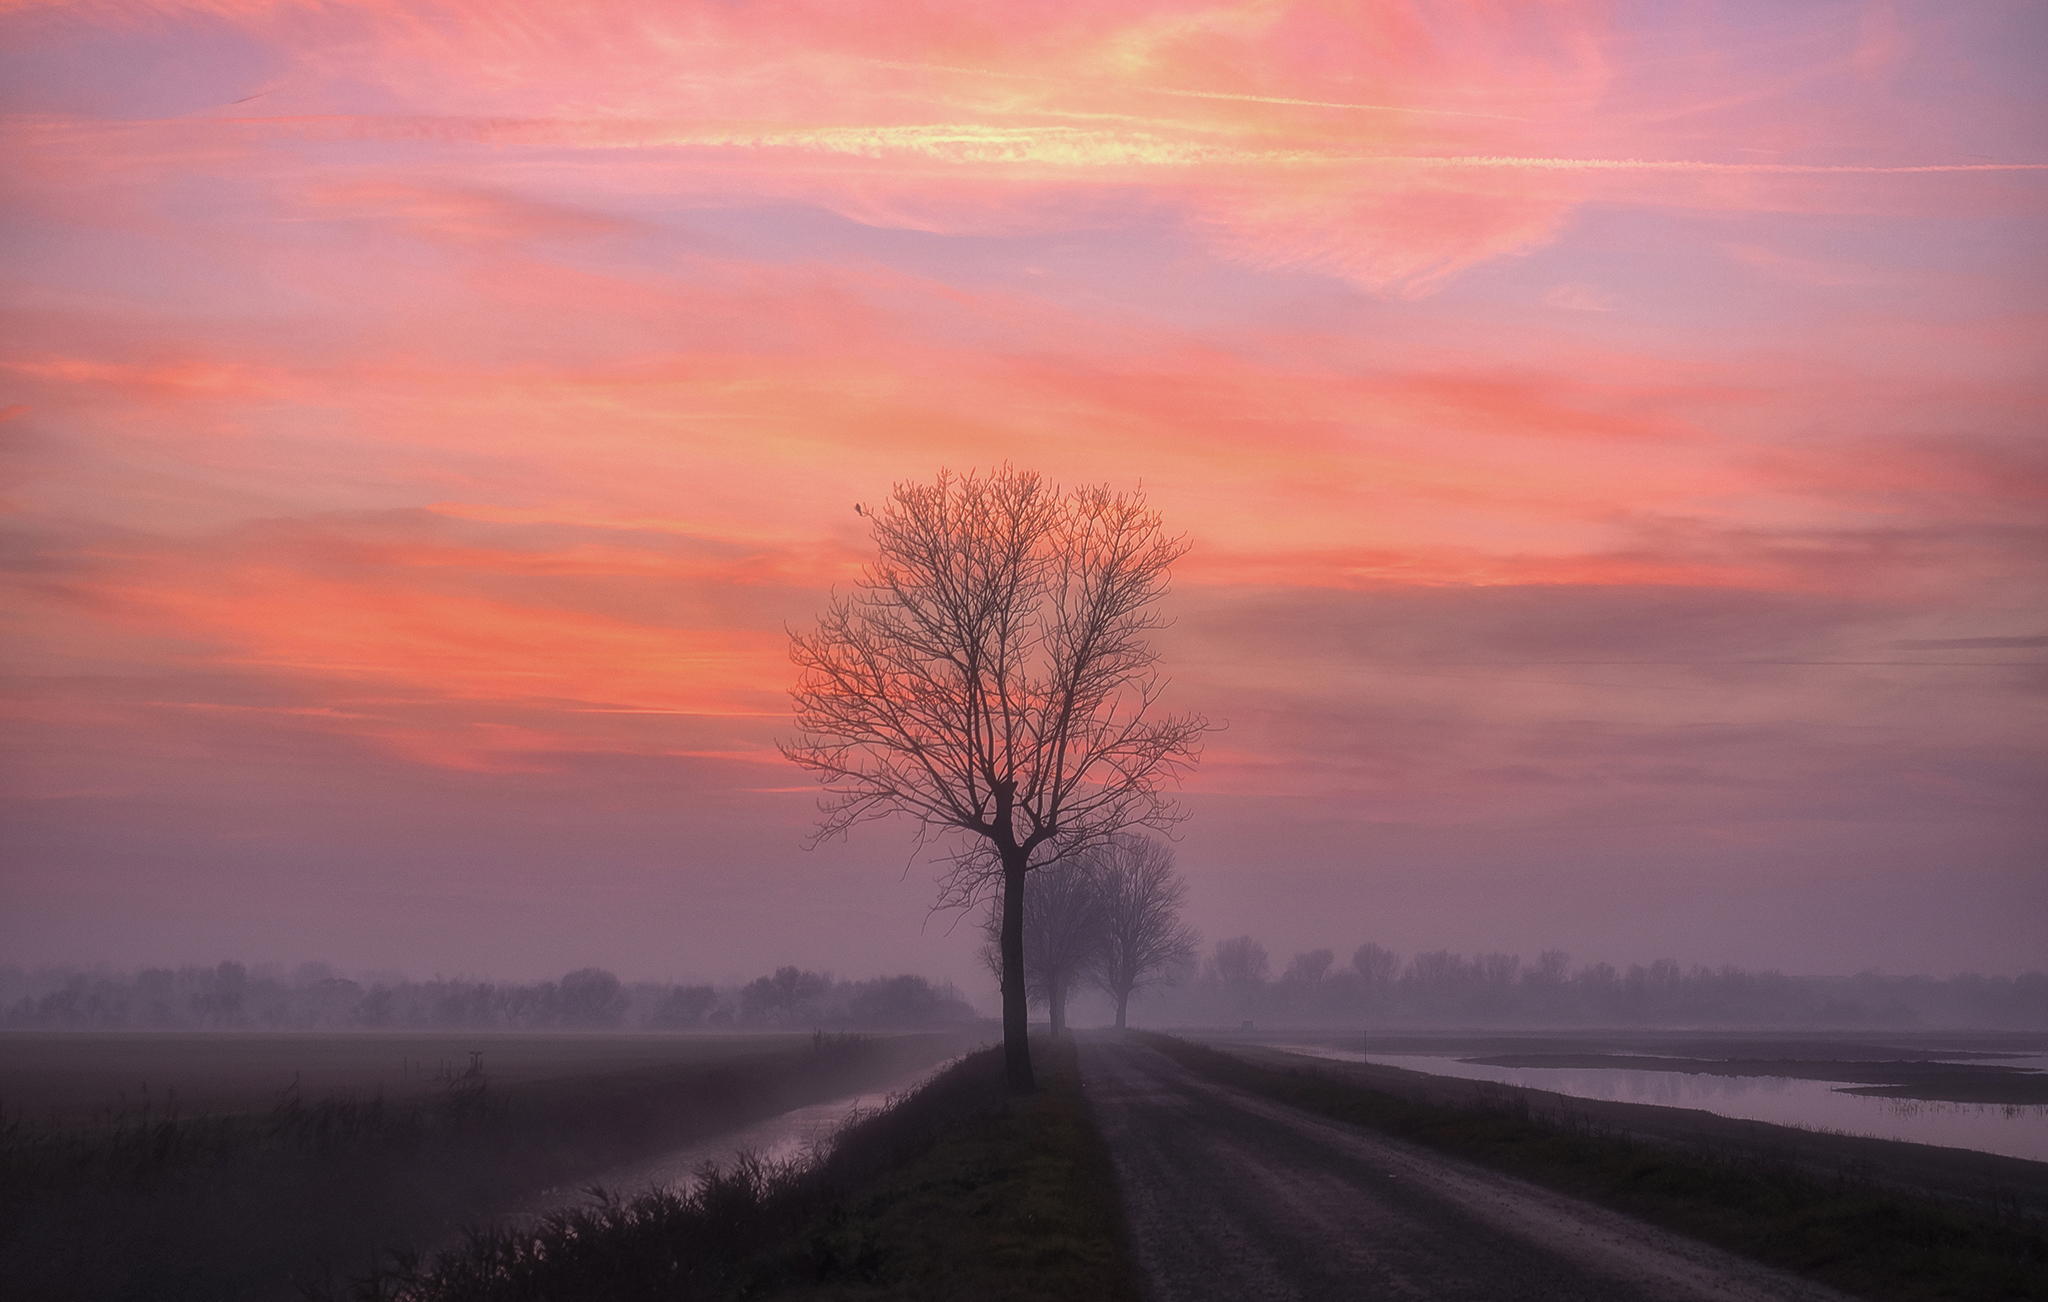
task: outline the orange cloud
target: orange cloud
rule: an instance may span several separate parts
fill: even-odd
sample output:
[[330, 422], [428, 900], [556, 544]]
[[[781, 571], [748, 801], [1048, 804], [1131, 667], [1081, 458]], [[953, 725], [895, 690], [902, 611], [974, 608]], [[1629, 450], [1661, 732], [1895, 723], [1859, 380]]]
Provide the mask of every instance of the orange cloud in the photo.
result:
[[[121, 747], [146, 734], [163, 764], [262, 751], [557, 781], [623, 759], [701, 764], [706, 788], [764, 790], [787, 679], [782, 633], [856, 576], [869, 544], [851, 506], [942, 466], [1035, 465], [1062, 479], [1141, 484], [1194, 542], [1175, 601], [1226, 612], [1175, 672], [1203, 706], [1236, 721], [1200, 780], [1209, 791], [1320, 792], [1461, 819], [1476, 789], [1502, 818], [1556, 807], [1554, 791], [1683, 790], [1688, 817], [1741, 761], [1795, 750], [1786, 719], [1861, 728], [1875, 711], [1923, 725], [1882, 672], [1814, 686], [1805, 669], [1541, 666], [1555, 624], [1618, 644], [1668, 623], [1740, 660], [1847, 642], [1866, 616], [1995, 635], [2037, 567], [2039, 468], [2017, 440], [2039, 405], [2039, 317], [1983, 307], [1986, 284], [2025, 276], [1901, 269], [1924, 230], [1886, 226], [1860, 250], [1799, 244], [1936, 214], [1948, 230], [2040, 211], [2039, 157], [1974, 158], [1984, 126], [1921, 105], [1907, 135], [1859, 72], [1897, 66], [1941, 35], [1923, 14], [1875, 37], [1789, 14], [1754, 60], [1677, 54], [1600, 6], [1248, 4], [1011, 6], [322, 6], [251, 3], [63, 12], [81, 31], [213, 13], [278, 59], [230, 102], [135, 117], [38, 110], [0, 121], [17, 215], [38, 241], [10, 272], [5, 371], [21, 661], [36, 672], [38, 723]], [[1763, 742], [1707, 760], [1666, 738], [1741, 708]], [[1314, 658], [1259, 638], [1268, 623], [1307, 643], [1335, 598], [1381, 601]], [[1382, 624], [1442, 626], [1440, 639], [1377, 660], [1363, 651]], [[1842, 297], [1873, 285], [1909, 285], [1940, 310]], [[1806, 752], [1778, 772], [1855, 785]], [[1484, 612], [1513, 597], [1530, 603], [1503, 633]], [[1395, 596], [1445, 601], [1428, 620]]]

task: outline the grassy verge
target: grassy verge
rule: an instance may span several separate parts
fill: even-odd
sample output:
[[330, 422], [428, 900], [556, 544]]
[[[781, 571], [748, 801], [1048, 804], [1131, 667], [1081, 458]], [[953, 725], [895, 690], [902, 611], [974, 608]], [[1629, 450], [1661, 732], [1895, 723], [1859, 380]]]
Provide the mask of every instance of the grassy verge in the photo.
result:
[[1339, 1120], [1369, 1127], [1587, 1199], [1879, 1302], [1925, 1302], [2048, 1299], [2048, 1238], [2039, 1224], [1893, 1193], [1863, 1181], [1817, 1179], [1760, 1155], [1692, 1154], [1641, 1144], [1621, 1135], [1532, 1120], [1523, 1108], [1460, 1109], [1417, 1103], [1343, 1081], [1313, 1067], [1274, 1069], [1168, 1036], [1147, 1035], [1146, 1042], [1210, 1079]]
[[[1053, 1302], [1070, 1299], [1137, 1302], [1138, 1294], [1122, 1234], [1122, 1212], [1109, 1155], [1087, 1110], [1070, 1041], [1038, 1048], [1041, 1090], [1029, 1098], [1011, 1099], [985, 1087], [983, 1107], [959, 1112], [919, 1151], [909, 1151], [817, 1217], [781, 1264], [782, 1285], [766, 1294], [782, 1300], [986, 1299], [990, 1302]], [[986, 1070], [992, 1078], [1001, 1066], [993, 1050]]]
[[536, 1224], [478, 1231], [461, 1247], [425, 1261], [402, 1259], [348, 1291], [357, 1302], [554, 1302], [770, 1298], [793, 1302], [976, 1298], [1012, 1302], [1081, 1298], [1137, 1302], [1133, 1276], [1119, 1236], [1121, 1215], [1108, 1156], [1091, 1122], [1068, 1044], [1041, 1051], [1043, 1088], [1029, 1099], [1008, 1096], [998, 1049], [972, 1055], [899, 1104], [851, 1126], [813, 1160], [773, 1168], [744, 1160], [703, 1180], [685, 1195], [659, 1191], [628, 1200], [608, 1197]]

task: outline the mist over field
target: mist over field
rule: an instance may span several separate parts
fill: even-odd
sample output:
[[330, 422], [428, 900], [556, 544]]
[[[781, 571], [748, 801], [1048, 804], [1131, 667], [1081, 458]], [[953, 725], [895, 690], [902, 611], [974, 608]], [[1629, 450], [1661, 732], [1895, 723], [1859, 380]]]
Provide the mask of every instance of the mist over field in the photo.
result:
[[225, 961], [215, 966], [91, 972], [0, 966], [0, 1027], [19, 1029], [325, 1031], [471, 1028], [522, 1031], [805, 1029], [820, 1027], [898, 1030], [957, 1026], [980, 1017], [953, 986], [910, 974], [851, 982], [788, 965], [740, 985], [624, 983], [604, 968], [583, 968], [549, 981], [526, 983], [446, 979], [414, 981], [396, 972], [368, 972], [345, 978], [326, 963], [304, 963], [291, 973]]
[[[1229, 1027], [1247, 1020], [1273, 1027], [1442, 1028], [1454, 1027], [1907, 1030], [1965, 1029], [2048, 1030], [2048, 971], [2006, 976], [1802, 975], [1675, 963], [1574, 965], [1563, 951], [1546, 951], [1530, 964], [1503, 952], [1466, 957], [1446, 950], [1403, 957], [1369, 942], [1343, 962], [1327, 949], [1298, 953], [1282, 966], [1249, 936], [1228, 939], [1133, 995], [1133, 1025]], [[301, 964], [295, 971], [224, 961], [216, 966], [129, 970], [0, 967], [0, 1029], [374, 1031], [433, 1029], [674, 1031], [734, 1029], [915, 1029], [963, 1025], [991, 1015], [995, 1001], [984, 992], [978, 1007], [954, 985], [911, 974], [853, 982], [789, 965], [741, 984], [623, 982], [605, 969], [587, 968], [535, 983], [434, 978], [418, 981], [390, 971], [341, 976], [326, 963]], [[1081, 981], [1071, 1016], [1082, 1026], [1106, 1022], [1111, 1007], [1101, 987]]]

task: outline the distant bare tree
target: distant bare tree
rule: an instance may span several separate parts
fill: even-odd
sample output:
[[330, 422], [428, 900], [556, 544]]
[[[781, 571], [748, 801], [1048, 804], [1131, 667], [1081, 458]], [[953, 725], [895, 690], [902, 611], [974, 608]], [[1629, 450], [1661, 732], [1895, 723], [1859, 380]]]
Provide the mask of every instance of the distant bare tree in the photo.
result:
[[1334, 961], [1334, 953], [1326, 947], [1309, 952], [1296, 954], [1283, 976], [1283, 981], [1310, 986], [1319, 985]]
[[1418, 953], [1411, 957], [1404, 977], [1412, 985], [1425, 989], [1447, 990], [1471, 984], [1477, 970], [1466, 964], [1461, 955], [1445, 950]]
[[[1087, 853], [1030, 873], [1024, 892], [1022, 930], [1024, 981], [1030, 1000], [1048, 1006], [1052, 1035], [1056, 1038], [1065, 1032], [1067, 1000], [1077, 982], [1096, 966], [1105, 941], [1105, 901], [1097, 855]], [[992, 968], [1001, 968], [1000, 941], [1004, 920], [1000, 901], [994, 903], [984, 926], [989, 938], [988, 954]]]
[[1523, 983], [1550, 988], [1561, 987], [1568, 976], [1570, 956], [1565, 950], [1550, 949], [1542, 951], [1536, 964], [1522, 974]]
[[1519, 976], [1521, 969], [1521, 961], [1518, 955], [1496, 952], [1478, 955], [1474, 961], [1474, 967], [1481, 982], [1496, 988], [1504, 988], [1512, 985]]
[[905, 813], [918, 821], [920, 838], [956, 833], [966, 838], [942, 884], [941, 906], [970, 906], [999, 888], [1005, 1055], [1012, 1088], [1032, 1089], [1022, 931], [1025, 874], [1137, 826], [1166, 827], [1179, 817], [1161, 789], [1195, 762], [1206, 722], [1196, 715], [1157, 717], [1152, 712], [1162, 687], [1146, 635], [1164, 625], [1155, 609], [1185, 541], [1167, 535], [1140, 495], [1087, 486], [1063, 495], [1036, 474], [1007, 468], [985, 474], [942, 474], [930, 485], [901, 483], [871, 520], [879, 555], [850, 594], [835, 596], [813, 633], [792, 635], [798, 737], [781, 750], [825, 785], [818, 836], [838, 834], [865, 820]]
[[628, 1001], [615, 974], [596, 968], [585, 968], [565, 974], [560, 983], [558, 999], [562, 1019], [567, 1025], [595, 1026], [616, 1024], [626, 1011]]
[[1352, 965], [1369, 990], [1376, 990], [1391, 985], [1396, 979], [1400, 970], [1400, 960], [1396, 954], [1374, 943], [1368, 942], [1358, 947], [1352, 958]]
[[774, 1018], [792, 1024], [799, 1020], [799, 1013], [830, 991], [830, 978], [826, 975], [803, 970], [793, 965], [784, 965], [771, 975], [758, 978], [740, 991], [740, 1007], [745, 1020], [757, 1022]]
[[672, 988], [662, 997], [651, 1017], [652, 1024], [665, 1027], [684, 1027], [697, 1025], [717, 1002], [717, 993], [713, 987], [705, 985]]
[[1264, 981], [1270, 969], [1269, 955], [1265, 948], [1247, 934], [1239, 937], [1217, 942], [1212, 960], [1217, 974], [1226, 986], [1241, 992], [1248, 992]]
[[1097, 852], [1098, 880], [1104, 908], [1104, 941], [1095, 965], [1096, 982], [1116, 1001], [1115, 1027], [1125, 1029], [1129, 999], [1136, 989], [1165, 979], [1194, 956], [1199, 935], [1178, 918], [1189, 888], [1175, 869], [1172, 848], [1136, 833], [1116, 836]]

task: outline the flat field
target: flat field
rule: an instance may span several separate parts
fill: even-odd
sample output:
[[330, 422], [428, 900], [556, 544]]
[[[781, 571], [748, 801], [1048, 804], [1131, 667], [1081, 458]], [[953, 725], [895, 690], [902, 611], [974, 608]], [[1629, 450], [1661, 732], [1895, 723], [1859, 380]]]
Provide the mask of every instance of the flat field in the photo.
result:
[[327, 1034], [12, 1034], [0, 1043], [0, 1295], [89, 1302], [296, 1298], [368, 1273], [388, 1249], [448, 1243], [462, 1228], [529, 1205], [542, 1189], [580, 1183], [629, 1159], [698, 1143], [797, 1108], [875, 1089], [981, 1042], [977, 1027], [912, 1035]]
[[0, 1031], [0, 1112], [33, 1124], [74, 1124], [148, 1103], [159, 1113], [174, 1103], [182, 1116], [268, 1113], [294, 1084], [305, 1103], [328, 1098], [382, 1096], [394, 1105], [416, 1102], [444, 1091], [447, 1077], [467, 1071], [476, 1054], [493, 1089], [628, 1073], [694, 1072], [719, 1063], [799, 1049], [810, 1043], [810, 1034], [740, 1033], [635, 1034], [464, 1032], [343, 1032], [292, 1034], [220, 1032], [48, 1032]]

